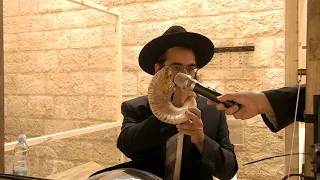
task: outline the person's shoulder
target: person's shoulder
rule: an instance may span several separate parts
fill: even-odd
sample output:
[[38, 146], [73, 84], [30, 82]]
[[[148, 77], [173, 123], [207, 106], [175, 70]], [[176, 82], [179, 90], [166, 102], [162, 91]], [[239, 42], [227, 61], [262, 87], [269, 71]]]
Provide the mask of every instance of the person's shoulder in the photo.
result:
[[125, 101], [124, 100], [122, 104], [126, 104], [129, 105], [134, 108], [135, 107], [141, 106], [143, 105], [147, 105], [148, 103], [148, 98], [145, 94], [145, 96], [141, 96], [131, 99]]

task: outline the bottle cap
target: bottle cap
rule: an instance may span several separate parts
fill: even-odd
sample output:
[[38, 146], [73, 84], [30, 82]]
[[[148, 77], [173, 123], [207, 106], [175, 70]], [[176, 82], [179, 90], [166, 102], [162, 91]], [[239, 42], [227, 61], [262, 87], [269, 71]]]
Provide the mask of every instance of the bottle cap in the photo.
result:
[[20, 142], [26, 142], [26, 135], [24, 134], [20, 134], [19, 139]]

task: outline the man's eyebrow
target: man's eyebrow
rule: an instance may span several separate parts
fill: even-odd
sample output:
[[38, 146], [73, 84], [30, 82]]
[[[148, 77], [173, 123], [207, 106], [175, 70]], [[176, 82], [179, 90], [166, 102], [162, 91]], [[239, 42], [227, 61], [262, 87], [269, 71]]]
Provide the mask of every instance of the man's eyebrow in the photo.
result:
[[[175, 63], [172, 63], [172, 65], [179, 65], [183, 66], [183, 64], [177, 62], [173, 62]], [[188, 67], [192, 67], [197, 65], [193, 63], [191, 64], [189, 64]]]

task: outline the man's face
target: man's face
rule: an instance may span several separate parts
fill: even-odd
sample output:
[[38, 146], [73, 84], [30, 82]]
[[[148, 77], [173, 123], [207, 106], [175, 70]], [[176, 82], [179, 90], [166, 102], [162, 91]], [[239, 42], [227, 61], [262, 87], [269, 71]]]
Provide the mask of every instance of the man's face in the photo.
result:
[[[166, 55], [166, 61], [164, 62], [164, 66], [170, 66], [173, 70], [173, 76], [175, 76], [179, 72], [188, 74], [189, 75], [193, 78], [195, 77], [196, 69], [197, 71], [196, 65], [196, 61], [194, 53], [192, 50], [187, 49], [180, 47], [175, 47], [167, 50]], [[160, 70], [161, 67], [159, 65], [157, 68], [156, 66], [156, 71]]]

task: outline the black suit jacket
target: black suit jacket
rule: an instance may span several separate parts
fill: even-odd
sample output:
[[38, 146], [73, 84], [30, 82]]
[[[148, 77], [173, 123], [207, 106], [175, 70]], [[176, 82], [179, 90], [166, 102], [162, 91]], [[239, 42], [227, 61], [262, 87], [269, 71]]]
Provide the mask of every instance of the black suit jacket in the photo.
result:
[[[148, 102], [147, 96], [143, 96], [122, 103], [122, 113], [124, 117], [121, 132], [118, 139], [117, 146], [126, 156], [133, 160], [129, 163], [131, 167], [147, 171], [164, 179], [165, 155], [166, 140], [178, 132], [176, 127], [162, 122], [153, 115]], [[183, 152], [181, 172], [180, 180], [205, 180], [210, 179], [214, 176], [222, 180], [227, 179], [231, 179], [236, 173], [238, 169], [238, 165], [234, 151], [234, 146], [230, 143], [228, 127], [226, 121], [226, 117], [223, 111], [218, 111], [215, 106], [211, 106], [207, 105], [207, 99], [197, 95], [197, 103], [198, 107], [201, 111], [201, 115], [203, 122], [205, 138], [204, 143], [204, 150], [202, 155], [195, 145], [191, 143], [190, 136], [185, 135], [183, 147]]]
[[[298, 87], [285, 87], [279, 89], [266, 91], [262, 92], [265, 94], [269, 101], [272, 107], [275, 114], [277, 125], [278, 126], [274, 126], [265, 114], [261, 114], [264, 121], [271, 131], [276, 132], [284, 128], [292, 123], [293, 123], [294, 119], [296, 103], [298, 90]], [[297, 117], [297, 121], [304, 121], [305, 99], [305, 91], [306, 87], [305, 85], [301, 85], [300, 93], [299, 98], [298, 110]]]

